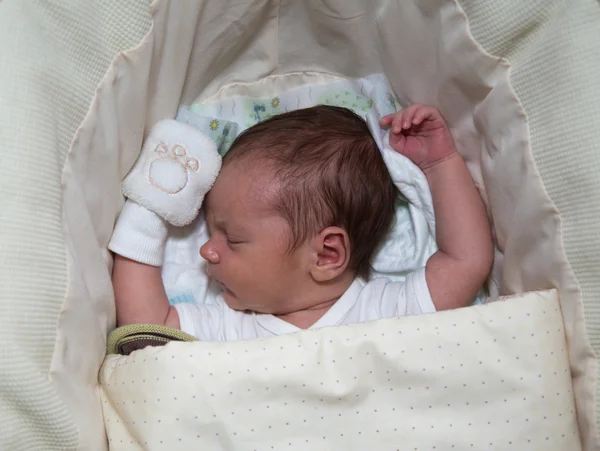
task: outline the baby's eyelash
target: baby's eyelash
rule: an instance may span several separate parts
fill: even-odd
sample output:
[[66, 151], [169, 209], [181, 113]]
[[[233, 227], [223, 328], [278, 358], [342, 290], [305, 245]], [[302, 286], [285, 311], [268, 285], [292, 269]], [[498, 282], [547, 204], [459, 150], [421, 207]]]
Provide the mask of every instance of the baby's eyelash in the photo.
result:
[[239, 241], [231, 238], [227, 236], [226, 235], [226, 239], [229, 244], [239, 244], [243, 243], [243, 241]]

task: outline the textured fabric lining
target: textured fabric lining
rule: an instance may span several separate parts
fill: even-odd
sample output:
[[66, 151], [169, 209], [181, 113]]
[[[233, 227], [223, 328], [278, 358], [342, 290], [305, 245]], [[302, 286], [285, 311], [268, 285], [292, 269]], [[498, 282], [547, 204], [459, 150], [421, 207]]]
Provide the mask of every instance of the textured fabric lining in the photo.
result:
[[[0, 65], [3, 69], [0, 87], [0, 190], [2, 197], [0, 212], [0, 258], [2, 262], [0, 276], [0, 368], [0, 448], [14, 450], [78, 449], [84, 442], [86, 449], [103, 449], [105, 442], [95, 384], [95, 373], [99, 368], [101, 353], [93, 360], [86, 357], [91, 350], [78, 347], [79, 331], [69, 330], [66, 343], [57, 343], [57, 334], [68, 283], [62, 219], [60, 214], [62, 201], [61, 170], [73, 136], [88, 110], [96, 86], [117, 53], [136, 44], [148, 30], [150, 19], [146, 2], [142, 0], [129, 2], [109, 1], [99, 4], [75, 1], [58, 2], [7, 0], [0, 2]], [[64, 376], [51, 370], [57, 350], [68, 373], [82, 364], [93, 376], [84, 380], [78, 379], [76, 370], [66, 378], [75, 378], [73, 391], [64, 387]], [[105, 333], [92, 317], [92, 322], [81, 322], [79, 327], [91, 333]], [[86, 309], [90, 299], [80, 299], [82, 309]]]
[[[546, 188], [561, 215], [565, 251], [581, 288], [587, 334], [597, 356], [600, 351], [600, 242], [598, 232], [600, 217], [600, 179], [597, 174], [600, 169], [600, 127], [600, 92], [598, 88], [598, 78], [600, 47], [600, 4], [593, 0], [581, 0], [570, 2], [538, 0], [530, 1], [479, 2], [470, 0], [459, 0], [470, 19], [471, 31], [479, 43], [490, 53], [506, 58], [512, 65], [512, 84], [525, 108], [531, 131], [531, 145], [536, 164]], [[600, 425], [600, 403], [596, 402], [596, 425], [588, 424], [586, 428], [590, 438], [589, 449], [600, 446], [596, 430]], [[600, 390], [597, 379], [588, 381], [588, 385], [596, 389], [596, 400], [600, 399]]]
[[[429, 2], [294, 1], [152, 2], [152, 13], [146, 1], [56, 2], [5, 0], [0, 3], [0, 67], [6, 67], [0, 85], [0, 193], [0, 256], [4, 265], [0, 277], [0, 343], [5, 351], [0, 356], [0, 431], [0, 449], [105, 449], [96, 384], [107, 332], [114, 324], [114, 308], [109, 278], [110, 258], [105, 247], [122, 200], [118, 183], [135, 161], [144, 133], [159, 119], [174, 116], [178, 104], [213, 95], [225, 84], [252, 82], [271, 75], [309, 70], [354, 78], [385, 71], [403, 103], [416, 100], [438, 102], [449, 114], [461, 144], [477, 138], [479, 130], [493, 128], [498, 140], [480, 143], [489, 153], [466, 155], [477, 183], [497, 186], [504, 175], [522, 179], [523, 200], [511, 188], [488, 193], [502, 249], [497, 252], [498, 263], [492, 282], [492, 291], [501, 294], [529, 289], [560, 288], [582, 439], [588, 450], [598, 446], [594, 415], [595, 363], [587, 342], [580, 301], [584, 301], [587, 332], [597, 351], [600, 344], [600, 282], [596, 276], [600, 261], [600, 244], [596, 231], [600, 215], [597, 146], [600, 130], [590, 127], [600, 119], [597, 85], [600, 8], [595, 0], [482, 2], [459, 0], [470, 20], [471, 33], [486, 50], [511, 62], [511, 81], [527, 116], [531, 143], [519, 139], [525, 118], [517, 102], [503, 91], [506, 109], [494, 107], [506, 66], [494, 58], [478, 54], [462, 34], [463, 18], [452, 0]], [[477, 63], [468, 74], [446, 54], [449, 48]], [[523, 162], [500, 154], [507, 142], [524, 156]], [[530, 161], [529, 144], [552, 204], [547, 199]], [[520, 233], [519, 226], [540, 223], [537, 234]], [[581, 286], [581, 292], [560, 248], [561, 231], [568, 260]], [[399, 28], [397, 17], [422, 16], [423, 22], [409, 21]], [[445, 39], [430, 43], [431, 30], [446, 31]], [[548, 248], [531, 249], [528, 244], [546, 239]], [[462, 95], [474, 89], [476, 109]], [[479, 75], [491, 76], [489, 85], [479, 86]], [[420, 67], [420, 77], [411, 76], [410, 67]]]

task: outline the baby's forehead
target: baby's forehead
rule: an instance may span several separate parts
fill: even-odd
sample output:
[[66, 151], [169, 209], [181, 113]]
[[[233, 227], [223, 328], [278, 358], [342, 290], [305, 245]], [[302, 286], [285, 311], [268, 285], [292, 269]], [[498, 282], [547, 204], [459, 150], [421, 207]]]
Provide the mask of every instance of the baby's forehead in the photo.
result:
[[241, 211], [267, 214], [272, 212], [272, 206], [278, 195], [278, 185], [274, 170], [267, 166], [251, 165], [245, 166], [236, 164], [224, 166], [207, 198], [207, 209], [218, 210], [235, 210], [241, 213]]

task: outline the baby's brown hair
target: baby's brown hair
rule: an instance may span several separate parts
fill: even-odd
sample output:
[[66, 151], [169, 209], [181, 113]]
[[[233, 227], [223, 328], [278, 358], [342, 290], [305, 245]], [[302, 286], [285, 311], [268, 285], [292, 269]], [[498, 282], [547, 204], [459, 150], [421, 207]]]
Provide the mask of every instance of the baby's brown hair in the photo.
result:
[[364, 120], [348, 108], [320, 105], [278, 115], [263, 121], [246, 130], [236, 138], [223, 160], [224, 166], [244, 159], [244, 164], [272, 164], [280, 189], [274, 207], [290, 224], [292, 234], [291, 251], [314, 235], [329, 226], [338, 226], [348, 233], [350, 244], [349, 268], [364, 277], [369, 276], [371, 256], [393, 223], [397, 192], [379, 149]]

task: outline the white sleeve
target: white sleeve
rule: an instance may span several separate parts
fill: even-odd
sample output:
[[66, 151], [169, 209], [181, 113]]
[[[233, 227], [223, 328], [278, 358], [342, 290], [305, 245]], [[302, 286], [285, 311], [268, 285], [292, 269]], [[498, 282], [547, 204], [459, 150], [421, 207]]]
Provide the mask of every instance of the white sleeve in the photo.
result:
[[424, 313], [432, 313], [436, 311], [426, 280], [425, 273], [425, 268], [422, 268], [408, 275], [401, 290], [398, 294], [397, 305], [399, 315], [412, 315]]
[[180, 326], [180, 330], [197, 338], [202, 341], [224, 341], [224, 315], [223, 306], [219, 304], [202, 305], [191, 303], [179, 303], [174, 305], [179, 317]]

